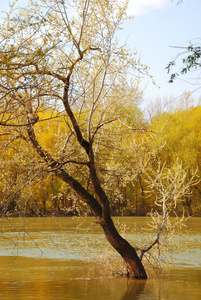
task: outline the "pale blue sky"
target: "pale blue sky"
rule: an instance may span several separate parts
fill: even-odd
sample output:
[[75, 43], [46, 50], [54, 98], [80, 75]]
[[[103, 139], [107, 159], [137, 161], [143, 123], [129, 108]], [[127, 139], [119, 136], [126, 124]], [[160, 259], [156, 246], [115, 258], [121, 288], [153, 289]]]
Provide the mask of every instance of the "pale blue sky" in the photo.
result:
[[[169, 77], [165, 68], [167, 65], [181, 50], [172, 48], [169, 46], [184, 46], [188, 45], [190, 40], [194, 41], [201, 42], [201, 0], [185, 0], [181, 5], [176, 5], [177, 1], [163, 0], [130, 0], [130, 8], [129, 12], [135, 16], [133, 20], [126, 23], [125, 27], [124, 38], [131, 47], [136, 49], [141, 56], [141, 61], [149, 66], [151, 75], [153, 75], [156, 82], [160, 87], [160, 90], [150, 82], [152, 81], [145, 78], [142, 83], [148, 85], [144, 93], [144, 98], [147, 100], [155, 100], [156, 97], [173, 97], [177, 101], [178, 97], [185, 91], [190, 91], [192, 92], [200, 86], [196, 80], [192, 81], [194, 85], [188, 83], [184, 80], [190, 81], [191, 78], [201, 77], [201, 71], [187, 74], [187, 76], [178, 78], [173, 84], [168, 83]], [[197, 100], [201, 95], [201, 88], [192, 94]], [[172, 72], [178, 71], [180, 58], [178, 63]]]
[[[172, 96], [177, 101], [178, 97], [185, 91], [189, 91], [193, 92], [200, 85], [193, 85], [184, 81], [195, 77], [201, 76], [201, 72], [191, 73], [186, 76], [176, 80], [173, 84], [168, 84], [169, 76], [165, 68], [170, 60], [172, 60], [180, 50], [169, 47], [172, 46], [184, 46], [188, 45], [190, 40], [192, 41], [201, 39], [201, 0], [185, 0], [181, 5], [176, 5], [177, 0], [130, 0], [129, 13], [135, 16], [133, 20], [127, 21], [124, 27], [124, 30], [121, 35], [121, 39], [126, 41], [132, 49], [136, 49], [141, 57], [142, 62], [150, 67], [150, 74], [153, 75], [156, 82], [160, 89], [152, 84], [151, 80], [144, 78], [142, 83], [142, 87], [147, 86], [144, 93], [145, 100], [154, 100], [158, 97], [162, 98]], [[7, 10], [8, 6], [8, 0], [0, 0], [0, 10]], [[201, 95], [201, 88], [192, 94], [197, 100]], [[179, 63], [173, 71], [177, 71], [177, 66], [179, 67]], [[18, 1], [23, 3], [27, 0]]]

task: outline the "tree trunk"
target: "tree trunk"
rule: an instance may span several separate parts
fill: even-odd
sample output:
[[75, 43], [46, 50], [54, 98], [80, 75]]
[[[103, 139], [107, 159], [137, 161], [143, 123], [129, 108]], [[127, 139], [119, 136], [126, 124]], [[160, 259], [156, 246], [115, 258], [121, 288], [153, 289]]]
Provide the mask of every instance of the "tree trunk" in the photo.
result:
[[132, 277], [136, 279], [147, 279], [147, 275], [143, 265], [134, 248], [123, 238], [121, 236], [118, 232], [114, 225], [114, 224], [111, 218], [110, 217], [106, 219], [108, 220], [103, 219], [101, 222], [99, 222], [102, 227], [106, 237], [108, 241], [115, 250], [121, 255], [124, 260], [126, 264], [128, 269], [127, 274], [128, 277]]
[[[121, 255], [125, 262], [128, 268], [127, 276], [132, 277], [136, 279], [147, 279], [147, 275], [143, 265], [134, 248], [124, 239], [120, 235], [115, 227], [110, 214], [110, 210], [109, 203], [107, 198], [102, 200], [102, 199], [98, 201], [90, 194], [74, 179], [70, 178], [68, 174], [63, 170], [58, 171], [58, 176], [63, 179], [67, 183], [71, 185], [71, 186], [84, 201], [88, 204], [92, 211], [97, 221], [101, 226], [108, 241], [115, 250]], [[103, 197], [105, 197], [103, 190], [102, 189], [101, 194], [103, 191]]]

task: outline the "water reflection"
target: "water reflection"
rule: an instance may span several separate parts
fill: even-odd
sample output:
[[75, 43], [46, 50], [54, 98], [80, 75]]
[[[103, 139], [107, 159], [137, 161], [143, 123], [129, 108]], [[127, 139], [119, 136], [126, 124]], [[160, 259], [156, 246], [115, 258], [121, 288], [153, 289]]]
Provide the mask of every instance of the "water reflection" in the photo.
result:
[[147, 284], [147, 281], [145, 280], [137, 280], [127, 279], [127, 289], [126, 291], [121, 298], [121, 300], [127, 300], [140, 299], [140, 295], [142, 295], [146, 284]]

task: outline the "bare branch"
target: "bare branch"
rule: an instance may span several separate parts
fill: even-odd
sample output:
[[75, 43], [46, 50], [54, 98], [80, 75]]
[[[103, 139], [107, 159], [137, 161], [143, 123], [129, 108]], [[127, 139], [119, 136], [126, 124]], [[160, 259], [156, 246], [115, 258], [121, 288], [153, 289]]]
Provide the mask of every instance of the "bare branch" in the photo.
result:
[[158, 132], [150, 130], [143, 128], [133, 128], [124, 123], [120, 118], [118, 118], [119, 122], [123, 125], [131, 130], [136, 131], [143, 131], [153, 133], [157, 133], [157, 134], [161, 132]]

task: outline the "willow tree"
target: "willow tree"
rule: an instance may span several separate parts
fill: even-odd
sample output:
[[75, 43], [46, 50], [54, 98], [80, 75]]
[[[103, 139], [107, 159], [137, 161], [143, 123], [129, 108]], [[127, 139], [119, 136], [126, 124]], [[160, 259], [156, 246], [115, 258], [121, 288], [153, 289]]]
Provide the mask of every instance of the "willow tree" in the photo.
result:
[[[0, 34], [0, 84], [1, 134], [10, 135], [10, 144], [17, 139], [29, 144], [34, 150], [38, 158], [38, 163], [68, 184], [89, 207], [103, 230], [107, 239], [114, 249], [122, 256], [128, 267], [128, 275], [136, 278], [147, 279], [145, 270], [135, 250], [118, 232], [113, 223], [110, 212], [110, 204], [106, 193], [102, 187], [97, 168], [98, 163], [96, 153], [110, 147], [110, 134], [107, 129], [111, 122], [118, 122], [119, 116], [119, 109], [125, 104], [125, 100], [128, 94], [135, 99], [138, 92], [137, 77], [139, 71], [146, 73], [146, 69], [126, 47], [118, 44], [117, 33], [126, 17], [127, 1], [121, 5], [115, 0], [40, 0], [36, 1], [29, 0], [26, 7], [16, 8], [16, 2], [11, 6], [1, 27]], [[40, 112], [48, 109], [54, 110], [53, 117], [63, 117], [68, 130], [62, 145], [60, 136], [57, 143], [52, 144], [52, 149], [47, 150], [40, 139], [37, 127], [40, 122], [45, 121], [40, 119]], [[83, 174], [83, 178], [88, 178], [88, 187], [84, 184], [84, 180], [80, 180], [80, 174]], [[77, 176], [71, 173], [72, 168], [77, 168]]]

